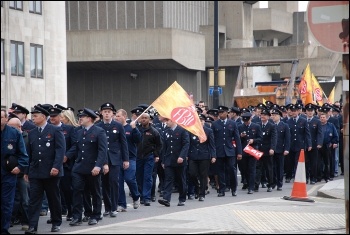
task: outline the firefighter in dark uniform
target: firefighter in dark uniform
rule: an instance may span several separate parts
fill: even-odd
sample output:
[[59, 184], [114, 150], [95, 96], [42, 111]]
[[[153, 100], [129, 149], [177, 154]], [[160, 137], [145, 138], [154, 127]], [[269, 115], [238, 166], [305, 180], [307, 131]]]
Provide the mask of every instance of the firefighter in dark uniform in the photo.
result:
[[113, 119], [113, 112], [116, 111], [113, 104], [108, 102], [101, 105], [100, 109], [103, 117], [100, 123], [96, 125], [105, 130], [107, 137], [108, 158], [109, 173], [103, 177], [103, 184], [102, 186], [105, 209], [104, 216], [108, 215], [112, 217], [117, 217], [117, 209], [119, 197], [119, 177], [121, 166], [125, 171], [129, 166], [129, 153], [127, 141], [125, 131], [123, 125]]
[[62, 222], [60, 190], [59, 186], [60, 180], [64, 173], [63, 168], [63, 159], [65, 155], [66, 147], [65, 139], [61, 128], [47, 123], [47, 116], [49, 116], [49, 112], [43, 108], [37, 105], [32, 112], [32, 119], [37, 128], [36, 128], [29, 132], [28, 140], [29, 142], [28, 150], [29, 160], [29, 174], [24, 176], [29, 178], [30, 184], [30, 196], [28, 212], [29, 222], [29, 229], [25, 232], [28, 234], [33, 234], [37, 231], [39, 216], [41, 209], [43, 195], [45, 191], [51, 213], [52, 223], [51, 231], [56, 232], [60, 231], [60, 226]]
[[189, 171], [190, 179], [197, 190], [196, 194], [198, 195], [200, 201], [204, 201], [205, 196], [206, 188], [208, 184], [208, 174], [210, 163], [214, 163], [216, 160], [216, 154], [214, 137], [212, 129], [204, 125], [205, 119], [205, 115], [201, 114], [199, 116], [203, 126], [204, 131], [207, 137], [207, 140], [201, 144], [198, 137], [191, 133], [190, 134], [190, 148], [188, 153], [189, 167]]
[[107, 156], [107, 139], [105, 131], [101, 128], [93, 124], [97, 116], [91, 109], [85, 108], [79, 115], [82, 128], [77, 131], [76, 158], [72, 170], [73, 205], [73, 218], [69, 225], [74, 226], [82, 224], [83, 202], [83, 195], [86, 184], [90, 185], [85, 189], [89, 189], [92, 197], [93, 209], [88, 222], [89, 225], [93, 225], [97, 224], [101, 217], [102, 202], [101, 189], [101, 175], [100, 173], [102, 169], [104, 174], [108, 173]]
[[269, 121], [271, 114], [266, 108], [261, 111], [261, 123], [259, 123], [261, 126], [263, 138], [260, 147], [260, 151], [263, 152], [263, 156], [259, 160], [257, 163], [256, 172], [256, 178], [254, 191], [259, 191], [259, 186], [260, 184], [262, 171], [266, 171], [267, 183], [267, 192], [272, 192], [273, 180], [273, 156], [276, 149], [277, 139], [277, 134], [275, 125]]
[[244, 173], [245, 182], [244, 180], [242, 189], [248, 189], [248, 194], [253, 194], [254, 187], [255, 183], [256, 171], [256, 162], [257, 162], [256, 158], [244, 152], [243, 150], [247, 145], [251, 145], [253, 148], [258, 150], [263, 137], [260, 125], [251, 122], [252, 115], [250, 112], [246, 112], [241, 116], [244, 123], [238, 127], [240, 135], [242, 145], [242, 149], [243, 156], [241, 160], [240, 159], [242, 169], [241, 174], [242, 176]]
[[164, 151], [164, 155], [160, 157], [162, 157], [162, 164], [165, 173], [164, 186], [163, 199], [159, 199], [158, 202], [166, 207], [170, 207], [171, 196], [174, 183], [176, 181], [178, 186], [179, 194], [179, 199], [178, 206], [184, 206], [185, 204], [187, 191], [186, 188], [186, 169], [188, 153], [190, 143], [188, 131], [178, 125], [170, 119], [166, 119], [169, 129], [166, 130], [163, 145]]
[[285, 182], [290, 184], [291, 179], [294, 177], [301, 149], [307, 149], [308, 152], [312, 149], [311, 138], [309, 128], [307, 122], [307, 120], [303, 118], [298, 115], [298, 109], [297, 105], [293, 104], [289, 106], [290, 112], [291, 117], [286, 121], [290, 129], [291, 135], [291, 146], [289, 154], [285, 159], [286, 169], [286, 178]]
[[[216, 159], [218, 177], [219, 179], [219, 190], [218, 197], [226, 196], [225, 195], [226, 184], [225, 169], [228, 164], [230, 175], [230, 185], [232, 192], [232, 196], [237, 196], [237, 172], [236, 165], [237, 159], [241, 161], [242, 155], [242, 147], [239, 133], [236, 122], [232, 120], [227, 118], [228, 111], [228, 107], [223, 106], [219, 106], [218, 109], [219, 115], [219, 119], [213, 122], [211, 127], [214, 133], [215, 144], [216, 148], [217, 160]], [[234, 140], [236, 147], [232, 144]]]
[[275, 108], [271, 110], [271, 112], [272, 120], [276, 126], [277, 136], [277, 142], [276, 147], [273, 158], [273, 163], [274, 179], [272, 188], [274, 188], [277, 184], [277, 191], [281, 191], [283, 186], [284, 165], [285, 157], [289, 154], [290, 148], [291, 137], [290, 136], [290, 130], [288, 125], [282, 121], [282, 112], [278, 109]]
[[28, 132], [35, 128], [35, 126], [31, 121], [27, 120], [27, 116], [29, 113], [29, 111], [24, 107], [17, 104], [14, 108], [13, 113], [15, 113], [20, 120], [21, 122], [22, 128], [21, 126], [22, 131]]
[[320, 120], [314, 117], [315, 109], [314, 105], [310, 103], [305, 106], [307, 122], [309, 127], [312, 144], [312, 148], [311, 151], [306, 152], [305, 155], [305, 159], [306, 179], [306, 183], [308, 183], [310, 179], [310, 184], [314, 184], [317, 180], [317, 169], [318, 153], [320, 148], [321, 150], [323, 143], [323, 132]]
[[[26, 149], [25, 143], [21, 134], [19, 131], [12, 127], [7, 125], [7, 115], [6, 110], [1, 110], [1, 234], [9, 234], [8, 230], [10, 226], [11, 217], [14, 201], [16, 188], [17, 174], [25, 172], [28, 166], [28, 161], [29, 161]], [[10, 161], [11, 154], [17, 156], [18, 160], [16, 161]]]

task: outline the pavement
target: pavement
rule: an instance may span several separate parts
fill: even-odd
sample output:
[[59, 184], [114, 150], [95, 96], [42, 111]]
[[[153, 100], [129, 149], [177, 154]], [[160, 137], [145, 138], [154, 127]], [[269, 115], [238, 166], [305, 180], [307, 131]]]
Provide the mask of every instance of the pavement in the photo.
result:
[[122, 222], [88, 228], [84, 228], [78, 231], [65, 232], [65, 234], [74, 234], [78, 233], [89, 234], [101, 233], [110, 234], [148, 234], [152, 233], [157, 234], [216, 234], [223, 233], [227, 234], [258, 233], [263, 233], [294, 234], [298, 233], [307, 234], [345, 234], [345, 208], [344, 179], [339, 179], [327, 183], [316, 188], [314, 187], [307, 192], [310, 196], [315, 202], [311, 202], [284, 200], [283, 197], [272, 197], [249, 200], [249, 197], [243, 201], [221, 205], [217, 205], [181, 211]]

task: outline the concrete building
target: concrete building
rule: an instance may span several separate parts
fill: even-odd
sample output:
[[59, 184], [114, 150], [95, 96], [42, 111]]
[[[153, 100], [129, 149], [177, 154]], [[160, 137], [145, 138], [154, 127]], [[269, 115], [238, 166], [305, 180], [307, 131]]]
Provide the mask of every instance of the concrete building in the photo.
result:
[[65, 1], [54, 2], [48, 1], [1, 1], [1, 108], [8, 108], [12, 102], [20, 104], [29, 110], [35, 105], [39, 103], [49, 103], [54, 104], [58, 103], [63, 105], [67, 105], [67, 61], [66, 54]]
[[[9, 2], [4, 2], [1, 11], [2, 39], [4, 39], [4, 75], [2, 72], [2, 105], [7, 106], [16, 101], [28, 107], [39, 102], [54, 103], [71, 106], [77, 109], [85, 107], [96, 109], [104, 102], [111, 102], [118, 108], [123, 108], [128, 111], [141, 103], [151, 103], [176, 80], [188, 93], [192, 93], [195, 101], [203, 100], [211, 105], [213, 97], [208, 93], [212, 81], [210, 74], [214, 64], [214, 1], [67, 1], [65, 2], [42, 2], [42, 14], [31, 14], [28, 10], [30, 2], [23, 2], [23, 11], [16, 11], [8, 8]], [[326, 51], [316, 43], [308, 31], [305, 18], [305, 12], [297, 12], [298, 3], [290, 1], [269, 2], [269, 7], [264, 9], [258, 8], [259, 2], [253, 1], [219, 1], [219, 67], [225, 71], [220, 83], [223, 91], [219, 98], [220, 104], [231, 106], [233, 93], [241, 61], [249, 61], [283, 59], [299, 59], [298, 75], [310, 63], [313, 74], [326, 80], [335, 77], [341, 79], [340, 55]], [[290, 76], [290, 66], [283, 64], [263, 71], [247, 70], [247, 86], [252, 88], [257, 81], [282, 79]], [[11, 76], [10, 44], [11, 39], [25, 43], [25, 76]], [[30, 43], [43, 45], [43, 62], [44, 79], [30, 78]], [[33, 32], [40, 32], [39, 36], [31, 38]], [[260, 76], [265, 73], [265, 77]]]

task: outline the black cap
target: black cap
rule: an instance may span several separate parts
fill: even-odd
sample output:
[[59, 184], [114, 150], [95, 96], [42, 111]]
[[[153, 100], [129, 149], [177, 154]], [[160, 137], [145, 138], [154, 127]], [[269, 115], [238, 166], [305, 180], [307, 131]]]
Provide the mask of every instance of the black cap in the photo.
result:
[[86, 108], [84, 108], [80, 114], [79, 112], [79, 117], [87, 116], [93, 118], [91, 119], [96, 119], [97, 117], [97, 116], [93, 110]]
[[247, 108], [251, 110], [254, 110], [255, 108], [256, 107], [252, 105], [248, 105], [248, 107]]
[[134, 114], [139, 115], [143, 113], [144, 109], [141, 107], [137, 107], [133, 109], [130, 111], [133, 115]]
[[67, 110], [69, 110], [73, 112], [76, 110], [72, 107], [67, 107]]
[[40, 106], [46, 110], [48, 110], [53, 107], [51, 104], [38, 104], [38, 106]]
[[94, 110], [94, 113], [98, 116], [100, 116], [101, 115], [99, 111], [100, 110]]
[[14, 108], [18, 105], [16, 103], [12, 103], [11, 107], [9, 108], [14, 109], [16, 109]]
[[50, 108], [48, 111], [51, 118], [52, 117], [59, 115], [62, 111], [61, 109], [53, 107], [54, 108]]
[[331, 109], [331, 107], [323, 106], [325, 107], [322, 107], [318, 110], [325, 113], [326, 113], [330, 111]]
[[144, 109], [145, 110], [150, 106], [146, 104], [139, 104], [138, 107], [140, 107]]
[[196, 110], [198, 114], [200, 114], [204, 111], [199, 107], [196, 107]]
[[266, 115], [271, 116], [270, 112], [266, 109], [262, 109], [261, 114], [262, 115]]
[[115, 110], [115, 109], [114, 105], [108, 102], [103, 104], [102, 104], [100, 108], [100, 110], [109, 109], [113, 111]]
[[271, 114], [277, 114], [281, 116], [282, 116], [282, 112], [278, 109], [277, 108], [273, 108], [272, 110], [271, 108]]
[[37, 113], [41, 113], [45, 115], [45, 116], [49, 116], [49, 112], [41, 106], [40, 105], [39, 103], [38, 105], [34, 106], [34, 110], [31, 112], [30, 113], [32, 114]]
[[18, 118], [19, 120], [19, 118], [14, 112], [11, 112], [10, 114], [9, 112], [8, 119], [9, 120], [13, 118]]
[[272, 104], [270, 108], [273, 109], [279, 109], [280, 111], [281, 108], [282, 107], [277, 104], [273, 104], [273, 106]]
[[267, 108], [266, 105], [262, 104], [264, 103], [260, 103], [255, 107], [261, 109], [266, 109]]
[[251, 110], [248, 108], [242, 108], [241, 111], [242, 114], [249, 112], [249, 114]]
[[251, 118], [252, 114], [250, 112], [246, 112], [242, 114], [241, 117], [243, 121], [247, 121]]
[[308, 110], [315, 110], [315, 106], [311, 103], [309, 103], [305, 105], [305, 109]]
[[215, 120], [211, 117], [206, 117], [205, 122], [209, 122], [211, 123]]
[[83, 111], [83, 109], [79, 109], [78, 111], [77, 109], [77, 115], [79, 118], [79, 116]]
[[18, 113], [22, 113], [29, 114], [29, 111], [24, 107], [20, 105], [16, 105], [13, 111], [13, 112]]
[[266, 101], [265, 104], [267, 106], [272, 106], [274, 103], [271, 101]]
[[288, 106], [289, 109], [293, 111], [294, 109], [294, 111], [299, 109], [297, 105], [296, 104], [292, 104]]
[[295, 104], [298, 109], [302, 109], [304, 107], [302, 103], [297, 103]]
[[216, 109], [211, 109], [207, 111], [208, 116], [209, 115], [218, 116], [218, 110]]
[[231, 111], [237, 114], [240, 114], [241, 112], [241, 110], [237, 107], [233, 107], [235, 106], [231, 107]]
[[59, 104], [56, 104], [52, 107], [57, 108], [63, 110], [67, 110], [67, 108]]
[[200, 114], [198, 115], [200, 120], [206, 120], [206, 116], [202, 114]]
[[225, 106], [218, 106], [217, 111], [218, 109], [219, 114], [221, 112], [228, 112], [229, 108]]

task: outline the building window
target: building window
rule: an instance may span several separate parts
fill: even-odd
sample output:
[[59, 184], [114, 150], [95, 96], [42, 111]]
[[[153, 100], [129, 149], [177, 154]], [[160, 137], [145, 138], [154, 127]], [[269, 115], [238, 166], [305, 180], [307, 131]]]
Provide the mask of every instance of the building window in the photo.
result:
[[30, 58], [31, 62], [30, 65], [31, 77], [38, 78], [42, 78], [43, 76], [43, 46], [41, 45], [31, 44], [30, 47]]
[[4, 60], [5, 62], [4, 57], [4, 41], [5, 40], [1, 39], [1, 74], [4, 74], [5, 73], [4, 68], [5, 67]]
[[23, 42], [11, 41], [11, 74], [17, 76], [24, 76], [24, 44]]
[[29, 1], [29, 12], [38, 14], [42, 14], [42, 1]]
[[22, 10], [23, 10], [23, 1], [9, 1], [10, 7], [11, 9]]

